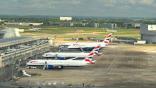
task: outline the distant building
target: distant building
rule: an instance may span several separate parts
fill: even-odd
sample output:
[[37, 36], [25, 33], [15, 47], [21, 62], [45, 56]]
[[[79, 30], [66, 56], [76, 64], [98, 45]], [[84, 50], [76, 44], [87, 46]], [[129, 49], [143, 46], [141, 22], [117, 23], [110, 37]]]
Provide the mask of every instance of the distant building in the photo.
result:
[[94, 27], [97, 28], [99, 27], [99, 23], [94, 23]]
[[96, 25], [99, 26], [101, 28], [102, 28], [115, 29], [117, 28], [117, 24], [113, 23], [104, 23]]
[[60, 21], [71, 21], [72, 19], [72, 17], [60, 17]]
[[19, 26], [39, 26], [44, 24], [42, 23], [31, 23], [19, 22], [8, 22], [4, 24], [8, 25]]
[[131, 25], [135, 28], [140, 28], [141, 24], [142, 23], [135, 23]]
[[128, 28], [133, 28], [133, 24], [131, 23], [123, 23], [123, 27]]
[[61, 22], [49, 22], [49, 25], [54, 26], [60, 26]]
[[140, 28], [141, 24], [142, 23], [135, 23], [129, 22], [131, 23], [125, 23], [124, 22], [123, 27], [128, 28]]
[[70, 24], [70, 27], [73, 27], [74, 25], [74, 23], [72, 21]]
[[156, 43], [156, 25], [145, 24], [141, 24], [140, 30], [141, 36], [141, 37], [142, 40], [146, 40], [147, 43]]

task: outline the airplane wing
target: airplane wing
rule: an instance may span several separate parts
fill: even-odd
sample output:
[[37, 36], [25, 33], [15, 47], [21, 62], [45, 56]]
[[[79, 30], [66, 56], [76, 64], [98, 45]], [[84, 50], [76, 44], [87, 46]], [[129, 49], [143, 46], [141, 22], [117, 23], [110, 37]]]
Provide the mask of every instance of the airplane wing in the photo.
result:
[[75, 57], [75, 58], [66, 59], [69, 60], [74, 60], [78, 58], [79, 57]]

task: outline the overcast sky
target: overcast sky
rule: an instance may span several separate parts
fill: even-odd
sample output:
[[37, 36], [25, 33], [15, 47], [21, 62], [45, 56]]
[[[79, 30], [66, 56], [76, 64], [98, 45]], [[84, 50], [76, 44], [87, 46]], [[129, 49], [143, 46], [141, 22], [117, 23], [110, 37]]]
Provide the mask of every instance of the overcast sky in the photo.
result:
[[41, 15], [64, 16], [93, 16], [112, 17], [156, 17], [156, 0], [0, 0], [0, 14], [11, 15]]

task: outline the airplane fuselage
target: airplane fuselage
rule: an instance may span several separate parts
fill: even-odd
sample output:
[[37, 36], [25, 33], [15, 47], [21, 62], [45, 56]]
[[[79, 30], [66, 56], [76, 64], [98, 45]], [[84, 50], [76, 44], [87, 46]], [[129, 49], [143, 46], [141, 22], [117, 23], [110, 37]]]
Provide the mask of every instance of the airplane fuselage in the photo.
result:
[[60, 66], [67, 67], [65, 66], [69, 67], [67, 66], [71, 67], [74, 66], [72, 67], [79, 66], [77, 67], [81, 66], [85, 66], [90, 64], [90, 63], [84, 60], [32, 60], [30, 61], [25, 65], [30, 66], [42, 66], [47, 65], [56, 66]]
[[64, 58], [68, 57], [66, 58], [71, 57], [85, 57], [90, 53], [78, 52], [80, 53], [75, 53], [61, 52], [49, 52], [44, 54], [41, 56], [46, 57], [66, 57]]
[[85, 48], [89, 47], [87, 48], [91, 47], [102, 46], [100, 47], [105, 47], [109, 44], [107, 44], [103, 42], [84, 42], [86, 43], [82, 42], [73, 43], [75, 42], [71, 43], [73, 42], [69, 43], [65, 43], [64, 45], [69, 45], [69, 49], [71, 47], [78, 47]]

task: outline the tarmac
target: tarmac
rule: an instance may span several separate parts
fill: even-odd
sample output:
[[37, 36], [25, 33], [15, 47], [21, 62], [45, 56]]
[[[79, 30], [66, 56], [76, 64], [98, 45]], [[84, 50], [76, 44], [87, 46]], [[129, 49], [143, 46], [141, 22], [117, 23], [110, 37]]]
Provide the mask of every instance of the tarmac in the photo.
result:
[[[96, 62], [96, 64], [87, 66], [86, 67], [72, 68], [65, 68], [61, 70], [50, 70], [34, 69], [30, 69], [22, 68], [25, 69], [27, 73], [32, 74], [32, 77], [26, 77], [18, 78], [20, 79], [14, 81], [16, 86], [21, 86], [24, 88], [30, 88], [28, 87], [35, 88], [70, 88], [68, 87], [75, 88], [156, 88], [156, 53], [153, 51], [151, 54], [151, 50], [155, 50], [153, 49], [156, 48], [156, 46], [152, 46], [150, 51], [148, 46], [136, 46], [123, 44], [122, 45], [116, 44], [118, 45], [111, 45], [103, 50], [103, 54], [100, 56], [95, 56]], [[149, 49], [145, 51], [145, 48], [147, 47]]]

